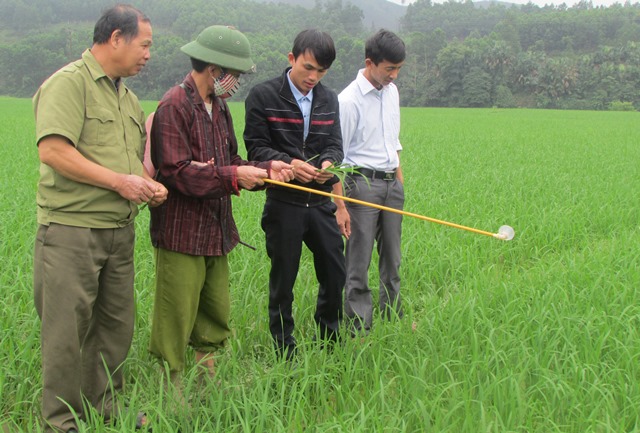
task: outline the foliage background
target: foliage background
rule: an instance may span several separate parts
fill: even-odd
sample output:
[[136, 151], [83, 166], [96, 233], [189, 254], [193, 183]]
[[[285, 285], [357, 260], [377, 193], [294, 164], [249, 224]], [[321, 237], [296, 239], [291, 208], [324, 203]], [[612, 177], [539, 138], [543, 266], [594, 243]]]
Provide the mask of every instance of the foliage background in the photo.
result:
[[[251, 41], [258, 73], [247, 77], [236, 100], [242, 101], [252, 84], [279, 74], [287, 65], [286, 55], [296, 34], [304, 28], [315, 27], [331, 33], [339, 54], [324, 82], [336, 91], [342, 90], [353, 78], [363, 63], [364, 39], [381, 25], [397, 32], [408, 45], [408, 57], [398, 82], [403, 106], [478, 107], [517, 107], [610, 110], [635, 110], [640, 108], [640, 4], [618, 4], [608, 7], [593, 7], [591, 2], [584, 0], [573, 6], [514, 6], [507, 3], [481, 3], [449, 1], [441, 5], [422, 0], [406, 7], [379, 0], [284, 0], [279, 3], [263, 1], [229, 0], [176, 2], [171, 0], [134, 0], [133, 4], [150, 16], [154, 27], [154, 45], [151, 62], [138, 76], [128, 82], [142, 99], [158, 100], [169, 87], [180, 81], [189, 69], [188, 61], [178, 48], [192, 39], [206, 26], [214, 24], [234, 25], [246, 34]], [[46, 77], [68, 62], [76, 59], [91, 42], [93, 25], [101, 10], [112, 3], [104, 0], [0, 0], [0, 95], [30, 97]]]

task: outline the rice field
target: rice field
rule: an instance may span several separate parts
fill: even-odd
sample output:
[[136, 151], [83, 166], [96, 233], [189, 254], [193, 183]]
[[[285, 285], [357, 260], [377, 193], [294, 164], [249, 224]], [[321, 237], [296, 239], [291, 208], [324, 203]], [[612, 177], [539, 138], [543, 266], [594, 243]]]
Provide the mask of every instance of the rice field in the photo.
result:
[[[153, 296], [153, 255], [148, 236], [148, 211], [137, 219], [136, 274], [137, 316], [135, 337], [125, 369], [127, 380], [125, 396], [130, 407], [146, 410], [156, 432], [500, 432], [534, 433], [640, 432], [640, 202], [640, 113], [481, 109], [403, 109], [402, 113], [402, 136], [407, 211], [493, 233], [504, 223], [515, 228], [516, 238], [509, 242], [413, 218], [404, 218], [402, 281], [405, 318], [389, 322], [375, 321], [370, 337], [346, 341], [329, 354], [312, 343], [316, 285], [311, 256], [305, 251], [295, 291], [296, 334], [302, 350], [295, 368], [274, 358], [268, 333], [267, 300], [269, 266], [259, 223], [265, 194], [244, 192], [234, 200], [235, 217], [244, 241], [257, 247], [256, 251], [240, 246], [231, 253], [233, 338], [218, 356], [216, 381], [200, 384], [194, 368], [186, 372], [185, 405], [179, 405], [165, 391], [157, 362], [147, 352]], [[0, 432], [40, 432], [41, 381], [39, 323], [32, 301], [32, 254], [35, 229], [35, 195], [38, 167], [31, 102], [26, 99], [0, 98], [0, 178], [3, 184], [0, 211]], [[82, 432], [132, 432], [135, 410], [115, 426], [105, 426], [94, 412], [80, 427]], [[238, 137], [243, 131], [243, 104], [232, 104]], [[153, 111], [155, 102], [144, 102], [146, 111]], [[374, 287], [377, 276], [374, 265], [370, 275]]]

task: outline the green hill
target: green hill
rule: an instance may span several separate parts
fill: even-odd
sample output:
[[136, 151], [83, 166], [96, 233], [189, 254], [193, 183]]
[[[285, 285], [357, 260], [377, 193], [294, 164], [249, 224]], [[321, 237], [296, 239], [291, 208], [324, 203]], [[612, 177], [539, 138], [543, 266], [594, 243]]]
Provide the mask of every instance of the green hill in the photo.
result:
[[[400, 26], [400, 20], [407, 10], [407, 7], [384, 0], [335, 0], [322, 2], [327, 5], [335, 4], [346, 7], [350, 4], [357, 7], [363, 11], [365, 28], [370, 29], [377, 29], [383, 27], [394, 31], [398, 31]], [[255, 0], [259, 2], [279, 4], [288, 4], [300, 6], [310, 9], [314, 8], [319, 0]]]

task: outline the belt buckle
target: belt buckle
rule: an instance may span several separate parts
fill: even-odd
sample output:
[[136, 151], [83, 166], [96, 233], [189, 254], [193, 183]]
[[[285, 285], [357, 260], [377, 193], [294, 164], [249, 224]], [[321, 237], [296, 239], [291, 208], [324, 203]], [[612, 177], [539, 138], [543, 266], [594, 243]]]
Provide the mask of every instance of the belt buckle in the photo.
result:
[[391, 181], [395, 180], [395, 171], [385, 171], [384, 173], [383, 180], [387, 181]]

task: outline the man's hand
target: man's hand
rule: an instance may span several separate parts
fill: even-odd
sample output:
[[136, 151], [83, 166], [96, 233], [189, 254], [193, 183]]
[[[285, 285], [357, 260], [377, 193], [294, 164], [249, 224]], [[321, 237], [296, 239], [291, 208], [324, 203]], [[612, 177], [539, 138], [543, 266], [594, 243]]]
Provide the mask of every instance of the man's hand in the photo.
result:
[[293, 159], [291, 163], [293, 167], [292, 170], [296, 180], [302, 183], [308, 183], [316, 179], [317, 173], [317, 169], [312, 165], [308, 163], [298, 159]]
[[270, 179], [282, 182], [288, 182], [293, 179], [294, 179], [293, 166], [282, 161], [277, 161], [275, 160], [271, 162], [270, 173]]
[[345, 204], [344, 200], [337, 198], [337, 197], [343, 196], [343, 188], [341, 182], [336, 182], [332, 187], [332, 192], [336, 197], [334, 197], [334, 202], [337, 208], [335, 214], [337, 223], [341, 234], [347, 239], [349, 239], [351, 232], [350, 215]]
[[145, 179], [143, 177], [135, 175], [118, 174], [116, 184], [114, 190], [124, 198], [133, 202], [138, 205], [148, 202], [154, 197], [157, 187], [156, 182]]
[[263, 179], [268, 177], [267, 170], [259, 168], [252, 166], [246, 165], [244, 166], [238, 166], [236, 174], [237, 178], [238, 185], [245, 189], [252, 189], [258, 186], [262, 186], [264, 183]]
[[341, 233], [348, 241], [351, 233], [350, 216], [346, 206], [338, 206], [335, 214], [338, 226]]
[[316, 170], [316, 174], [315, 179], [317, 183], [322, 184], [331, 179], [334, 175], [329, 172], [323, 170], [332, 165], [331, 161], [326, 160], [324, 161], [323, 161], [321, 165], [322, 169], [320, 170]]
[[155, 189], [154, 195], [148, 202], [149, 207], [155, 207], [161, 205], [167, 199], [168, 195], [168, 191], [163, 184], [154, 181]]
[[205, 162], [194, 161], [190, 161], [190, 164], [198, 167], [202, 167], [213, 166], [215, 162], [215, 158], [211, 158], [211, 159]]

